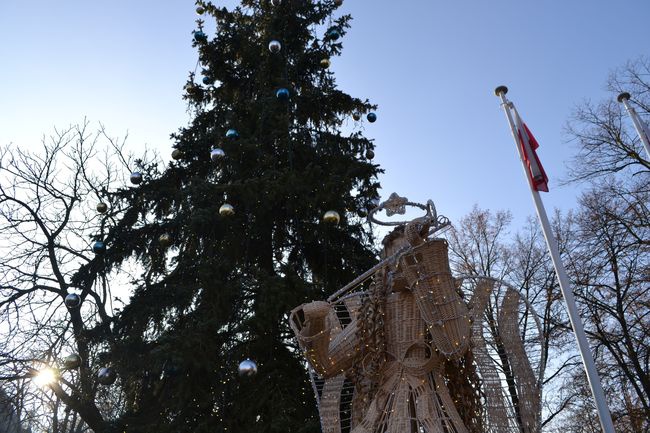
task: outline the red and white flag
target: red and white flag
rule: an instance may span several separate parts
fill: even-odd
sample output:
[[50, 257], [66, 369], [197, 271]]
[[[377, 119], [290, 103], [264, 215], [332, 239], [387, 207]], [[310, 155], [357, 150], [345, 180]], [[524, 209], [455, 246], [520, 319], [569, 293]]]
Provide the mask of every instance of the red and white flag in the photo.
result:
[[519, 144], [521, 148], [524, 161], [534, 189], [538, 191], [548, 192], [548, 178], [540, 161], [536, 153], [536, 149], [540, 146], [526, 125], [521, 119], [516, 109], [511, 105], [514, 115], [514, 119], [518, 137]]

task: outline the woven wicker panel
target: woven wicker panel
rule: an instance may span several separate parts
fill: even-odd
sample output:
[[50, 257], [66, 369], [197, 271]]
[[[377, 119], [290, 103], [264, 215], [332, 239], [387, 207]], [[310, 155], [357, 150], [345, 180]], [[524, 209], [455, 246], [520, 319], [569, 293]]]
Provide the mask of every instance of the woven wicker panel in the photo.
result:
[[536, 433], [539, 423], [539, 417], [541, 413], [541, 401], [535, 376], [524, 348], [519, 329], [519, 316], [520, 294], [509, 288], [504, 298], [498, 321], [499, 327], [503, 342], [507, 352], [510, 366], [515, 379], [518, 399], [518, 412], [522, 433]]
[[399, 268], [402, 272], [416, 298], [421, 315], [429, 326], [429, 330], [436, 348], [444, 355], [450, 358], [458, 358], [464, 354], [469, 345], [470, 334], [469, 313], [467, 307], [456, 290], [449, 266], [447, 246], [447, 241], [440, 239], [434, 239], [414, 248], [400, 257]]
[[325, 381], [322, 391], [319, 408], [319, 412], [321, 423], [323, 433], [341, 433], [340, 407], [341, 399], [341, 391], [344, 383], [345, 377], [344, 375], [339, 375]]
[[514, 433], [518, 432], [518, 427], [514, 421], [515, 415], [511, 404], [504, 394], [503, 385], [503, 381], [499, 374], [495, 364], [488, 351], [485, 339], [483, 333], [483, 324], [480, 320], [476, 320], [473, 325], [472, 342], [474, 359], [482, 380], [482, 390], [485, 396], [484, 407], [487, 419], [487, 424], [492, 432], [497, 433]]

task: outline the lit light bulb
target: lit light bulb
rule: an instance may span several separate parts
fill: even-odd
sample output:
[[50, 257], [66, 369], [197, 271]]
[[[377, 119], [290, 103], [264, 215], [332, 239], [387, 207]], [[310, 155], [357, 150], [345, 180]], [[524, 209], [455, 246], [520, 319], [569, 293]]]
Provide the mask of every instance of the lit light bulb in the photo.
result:
[[57, 381], [59, 375], [58, 371], [52, 368], [48, 367], [40, 370], [34, 375], [33, 380], [36, 385], [40, 387], [44, 387], [52, 384]]

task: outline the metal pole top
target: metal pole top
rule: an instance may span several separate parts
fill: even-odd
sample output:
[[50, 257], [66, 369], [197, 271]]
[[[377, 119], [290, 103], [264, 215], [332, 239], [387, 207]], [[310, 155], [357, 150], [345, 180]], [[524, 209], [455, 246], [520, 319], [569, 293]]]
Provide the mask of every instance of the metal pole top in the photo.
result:
[[622, 92], [617, 96], [617, 100], [619, 103], [623, 103], [622, 102], [630, 99], [631, 97], [631, 95], [627, 92]]
[[508, 89], [505, 85], [501, 85], [501, 86], [496, 87], [495, 92], [494, 90], [495, 96], [500, 97], [502, 93], [503, 95], [507, 94], [508, 90]]

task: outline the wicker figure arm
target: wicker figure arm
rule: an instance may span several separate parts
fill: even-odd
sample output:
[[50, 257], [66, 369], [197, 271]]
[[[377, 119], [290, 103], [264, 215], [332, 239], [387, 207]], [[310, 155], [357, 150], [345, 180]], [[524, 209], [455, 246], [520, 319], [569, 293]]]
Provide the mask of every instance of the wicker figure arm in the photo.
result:
[[301, 306], [293, 310], [290, 317], [292, 327], [301, 347], [302, 347], [309, 362], [317, 373], [325, 379], [339, 374], [352, 367], [358, 348], [356, 333], [356, 319], [342, 331], [330, 304], [322, 301], [315, 301]]
[[449, 358], [457, 358], [463, 355], [468, 348], [470, 333], [468, 308], [456, 290], [449, 266], [447, 243], [442, 239], [433, 239], [422, 243], [400, 257], [400, 269], [416, 299], [421, 314], [426, 323], [434, 344], [443, 355]]

